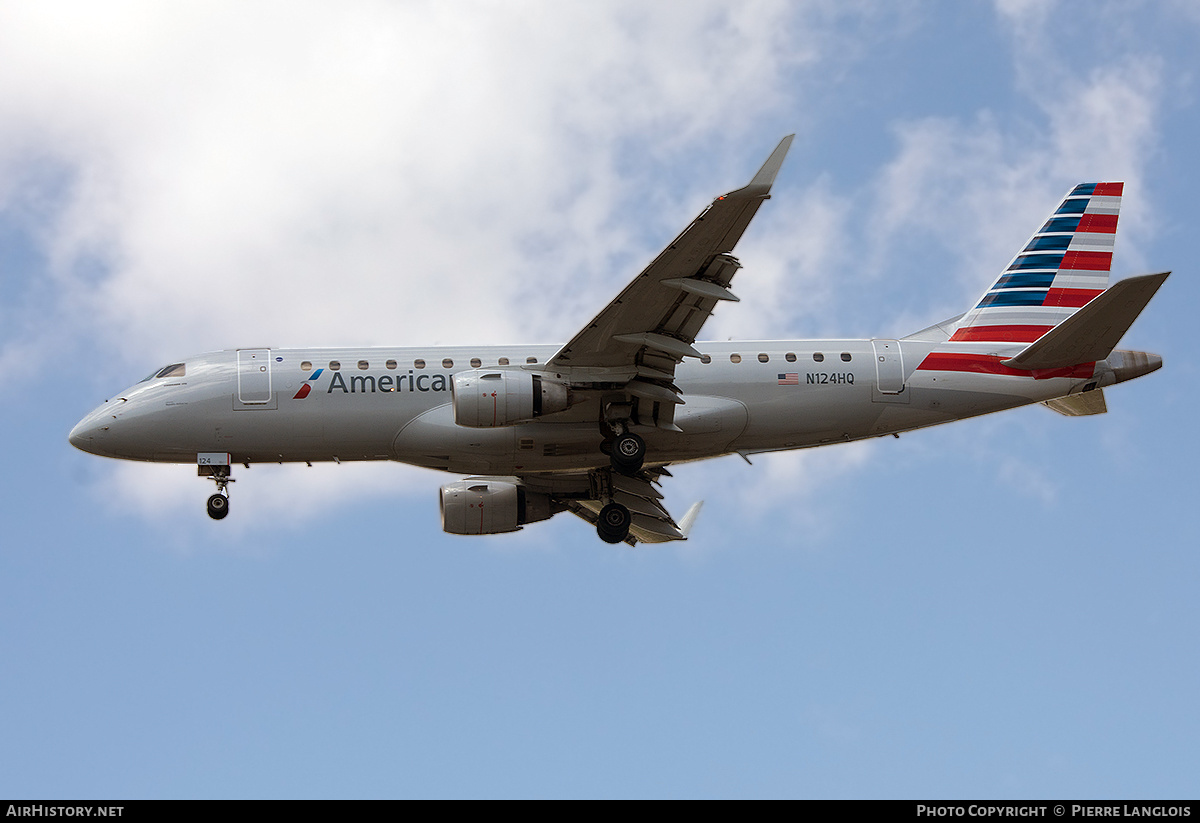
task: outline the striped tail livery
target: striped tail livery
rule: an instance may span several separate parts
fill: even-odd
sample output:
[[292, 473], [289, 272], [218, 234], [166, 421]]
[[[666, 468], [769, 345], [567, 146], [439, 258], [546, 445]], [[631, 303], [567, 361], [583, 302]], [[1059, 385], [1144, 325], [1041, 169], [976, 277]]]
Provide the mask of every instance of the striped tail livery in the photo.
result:
[[1007, 342], [1032, 343], [1107, 288], [1123, 188], [1122, 182], [1077, 185], [1012, 261], [973, 309], [964, 316], [951, 339], [955, 341]]
[[[1097, 361], [1108, 359], [1113, 367], [1126, 360], [1120, 380], [1133, 378], [1132, 352], [1113, 352], [1116, 344], [1169, 274], [1164, 273], [1128, 278], [1109, 288], [1109, 278], [1124, 183], [1118, 182], [1082, 183], [1073, 188], [969, 312], [943, 326], [950, 337], [921, 360], [918, 370], [1030, 377], [1040, 380], [1059, 377], [1086, 378], [1093, 374]], [[1162, 361], [1155, 356], [1154, 362], [1137, 363], [1138, 375], [1159, 367]]]

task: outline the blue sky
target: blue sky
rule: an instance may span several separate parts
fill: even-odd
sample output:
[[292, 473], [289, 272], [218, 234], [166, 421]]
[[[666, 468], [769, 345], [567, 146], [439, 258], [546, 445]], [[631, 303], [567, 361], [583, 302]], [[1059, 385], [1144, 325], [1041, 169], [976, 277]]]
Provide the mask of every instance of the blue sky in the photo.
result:
[[[9, 437], [0, 564], [0, 795], [60, 797], [523, 796], [1191, 797], [1200, 771], [1200, 673], [1194, 417], [1197, 375], [1187, 356], [1198, 293], [1192, 273], [1199, 15], [1191, 3], [1032, 3], [983, 3], [393, 4], [389, 3], [5, 4], [0, 10], [0, 346]], [[65, 434], [91, 407], [156, 367], [195, 352], [243, 346], [552, 342], [568, 339], [715, 195], [743, 184], [784, 133], [798, 134], [774, 193], [738, 249], [740, 305], [722, 307], [704, 331], [709, 339], [901, 335], [963, 311], [1074, 182], [1102, 179], [1127, 182], [1113, 275], [1176, 270], [1123, 343], [1164, 355], [1164, 371], [1108, 391], [1109, 414], [1075, 421], [1035, 407], [860, 445], [679, 467], [666, 495], [673, 510], [707, 501], [687, 544], [616, 550], [566, 514], [513, 535], [469, 540], [440, 532], [435, 490], [451, 478], [398, 465], [260, 466], [237, 474], [230, 519], [210, 522], [194, 468], [116, 463], [72, 450]]]

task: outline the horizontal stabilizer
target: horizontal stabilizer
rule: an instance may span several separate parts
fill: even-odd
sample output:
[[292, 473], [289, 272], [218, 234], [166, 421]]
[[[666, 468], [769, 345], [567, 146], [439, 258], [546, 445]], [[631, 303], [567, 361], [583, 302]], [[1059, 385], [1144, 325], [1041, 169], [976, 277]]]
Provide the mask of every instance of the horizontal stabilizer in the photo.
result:
[[1072, 395], [1043, 402], [1043, 405], [1061, 414], [1068, 416], [1081, 416], [1103, 414], [1107, 411], [1103, 390], [1097, 389], [1092, 391]]
[[1132, 277], [1115, 284], [1089, 302], [1066, 320], [1046, 333], [1015, 357], [1002, 361], [1004, 365], [1018, 369], [1052, 369], [1103, 360], [1111, 353], [1125, 333], [1171, 272]]

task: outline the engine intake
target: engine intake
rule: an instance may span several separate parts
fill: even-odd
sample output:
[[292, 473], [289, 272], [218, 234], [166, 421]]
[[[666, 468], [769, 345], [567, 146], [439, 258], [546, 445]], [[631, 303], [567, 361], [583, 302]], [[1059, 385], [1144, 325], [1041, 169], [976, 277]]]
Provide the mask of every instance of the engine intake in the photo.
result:
[[496, 370], [479, 369], [457, 373], [453, 378], [452, 391], [455, 421], [458, 425], [475, 428], [487, 428], [508, 426], [564, 410], [571, 405], [570, 391], [565, 384], [545, 379], [542, 375], [520, 370]]
[[495, 534], [519, 530], [524, 524], [547, 519], [553, 514], [550, 495], [528, 491], [515, 483], [484, 478], [469, 478], [465, 480], [441, 486], [439, 504], [443, 529], [446, 533], [465, 535]]

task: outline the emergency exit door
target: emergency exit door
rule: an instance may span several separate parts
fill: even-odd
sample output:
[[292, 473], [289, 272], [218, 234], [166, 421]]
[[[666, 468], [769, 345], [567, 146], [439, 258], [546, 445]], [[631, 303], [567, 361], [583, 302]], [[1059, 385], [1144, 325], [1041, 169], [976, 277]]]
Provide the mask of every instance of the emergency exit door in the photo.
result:
[[898, 340], [872, 340], [875, 357], [875, 362], [877, 373], [877, 388], [880, 393], [893, 395], [901, 393], [904, 389], [904, 372], [902, 354]]

